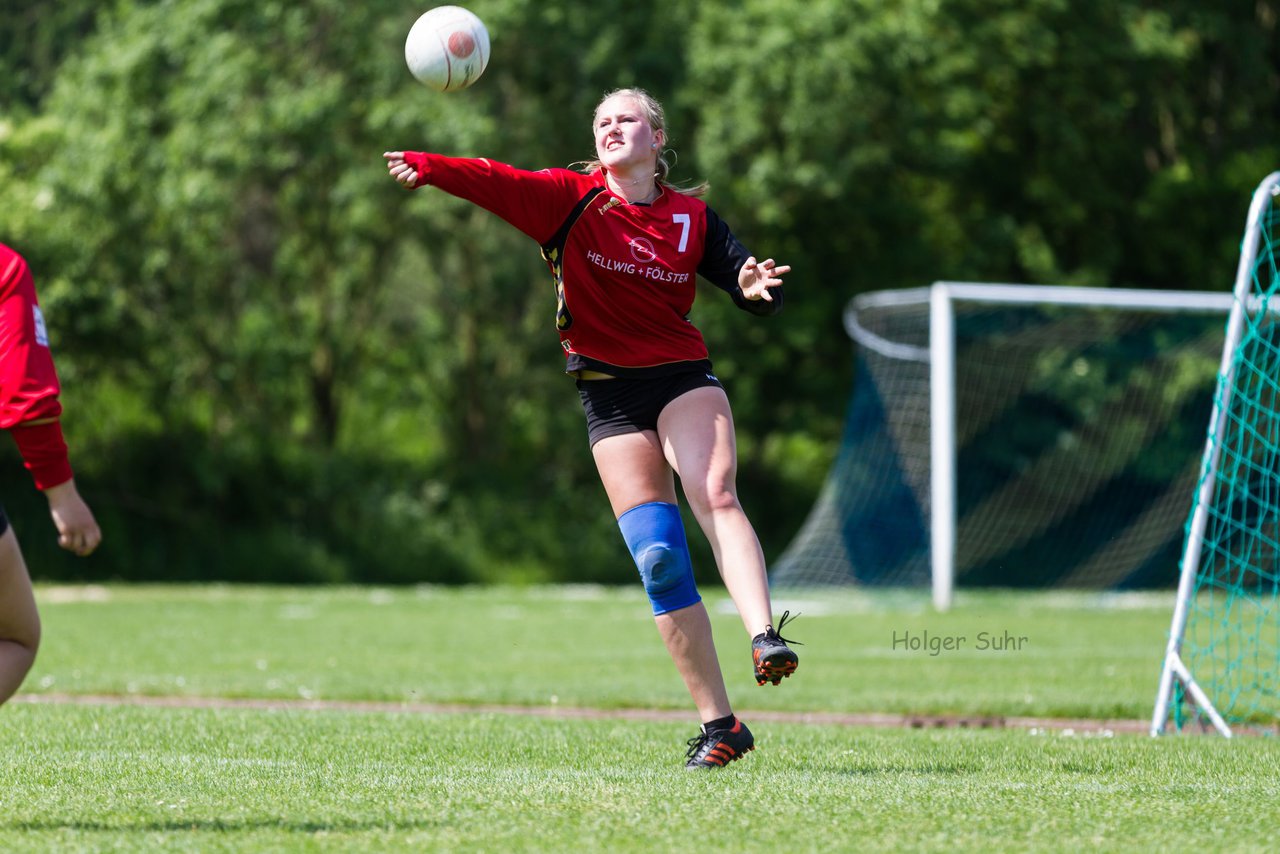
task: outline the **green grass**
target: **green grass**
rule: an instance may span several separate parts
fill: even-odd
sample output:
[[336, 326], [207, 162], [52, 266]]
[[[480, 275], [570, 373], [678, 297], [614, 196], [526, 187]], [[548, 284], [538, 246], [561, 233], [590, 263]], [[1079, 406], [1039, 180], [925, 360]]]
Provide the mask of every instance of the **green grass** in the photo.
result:
[[[641, 591], [594, 588], [340, 589], [124, 586], [104, 588], [55, 588], [39, 591], [46, 641], [25, 691], [545, 705], [687, 709], [690, 701], [658, 637]], [[777, 597], [776, 608], [803, 612], [789, 635], [801, 639], [802, 673], [778, 688], [753, 683], [746, 630], [721, 593], [708, 596], [722, 662], [733, 699], [745, 709], [1144, 718], [1151, 712], [1173, 597], [997, 593], [961, 594], [953, 612], [934, 614], [925, 593], [850, 593]], [[965, 649], [934, 654], [893, 646], [894, 636], [965, 637]], [[1020, 650], [978, 650], [978, 633], [1028, 638]]]
[[690, 774], [674, 769], [669, 748], [688, 734], [682, 725], [601, 720], [547, 720], [493, 715], [437, 716], [110, 707], [18, 706], [0, 716], [0, 847], [7, 851], [267, 850], [464, 851], [659, 851], [1162, 850], [1172, 843], [1214, 850], [1263, 850], [1273, 841], [1274, 817], [1264, 808], [1279, 797], [1280, 757], [1269, 741], [1141, 738], [1069, 739], [1017, 731], [870, 730], [774, 724], [760, 730], [760, 749], [727, 772]]
[[[722, 772], [689, 774], [678, 765], [696, 721], [469, 714], [15, 703], [0, 709], [0, 851], [1000, 851], [1271, 850], [1275, 838], [1271, 805], [1280, 797], [1280, 747], [1273, 738], [1107, 736], [1038, 730], [876, 729], [763, 720], [754, 726], [759, 750]], [[591, 589], [399, 590], [112, 586], [38, 589], [46, 635], [40, 661], [22, 692], [473, 703], [689, 709], [687, 700], [636, 592]], [[845, 594], [778, 601], [805, 614], [796, 624], [803, 669], [779, 689], [749, 681], [744, 630], [719, 596], [710, 598], [723, 657], [738, 709], [749, 722], [752, 711], [968, 712], [1011, 715], [1147, 717], [1172, 598], [964, 594], [950, 615], [931, 614], [925, 594]], [[936, 655], [892, 648], [892, 633], [968, 635], [968, 649]], [[1029, 637], [1020, 651], [975, 650], [977, 631]]]

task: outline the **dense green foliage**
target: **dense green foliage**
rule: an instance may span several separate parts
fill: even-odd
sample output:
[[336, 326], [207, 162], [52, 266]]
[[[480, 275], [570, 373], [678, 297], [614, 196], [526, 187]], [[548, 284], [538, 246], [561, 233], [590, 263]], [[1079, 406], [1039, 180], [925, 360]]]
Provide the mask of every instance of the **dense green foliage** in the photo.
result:
[[[536, 167], [567, 164], [591, 154], [588, 115], [601, 93], [618, 85], [644, 85], [667, 103], [678, 180], [710, 179], [710, 202], [752, 249], [794, 264], [786, 314], [760, 322], [709, 291], [695, 310], [739, 419], [742, 493], [770, 555], [784, 547], [812, 502], [838, 440], [852, 372], [839, 314], [852, 293], [944, 278], [1200, 288], [1227, 286], [1249, 191], [1280, 162], [1280, 9], [1273, 0], [1205, 6], [1201, 2], [894, 0], [595, 3], [567, 8], [528, 0], [483, 0], [469, 5], [489, 24], [495, 56], [475, 88], [445, 97], [416, 86], [402, 64], [402, 40], [418, 11], [393, 2], [186, 0], [50, 3], [19, 0], [13, 38], [0, 46], [0, 237], [29, 256], [56, 344], [74, 465], [107, 534], [102, 553], [87, 563], [53, 554], [40, 500], [9, 453], [0, 486], [39, 576], [322, 580], [627, 579], [633, 574], [592, 469], [575, 394], [560, 372], [548, 278], [532, 243], [492, 217], [435, 191], [404, 193], [384, 176], [383, 149], [424, 148]], [[711, 574], [709, 557], [695, 536], [701, 574]]]

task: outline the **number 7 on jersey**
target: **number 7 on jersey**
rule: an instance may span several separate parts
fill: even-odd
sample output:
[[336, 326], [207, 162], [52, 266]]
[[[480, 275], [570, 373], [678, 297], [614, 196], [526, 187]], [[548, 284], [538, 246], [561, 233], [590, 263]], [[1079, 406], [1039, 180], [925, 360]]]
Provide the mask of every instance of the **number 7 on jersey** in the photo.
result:
[[691, 224], [690, 215], [686, 213], [677, 213], [672, 216], [673, 222], [681, 226], [681, 234], [678, 246], [678, 252], [683, 253], [687, 247], [689, 233]]

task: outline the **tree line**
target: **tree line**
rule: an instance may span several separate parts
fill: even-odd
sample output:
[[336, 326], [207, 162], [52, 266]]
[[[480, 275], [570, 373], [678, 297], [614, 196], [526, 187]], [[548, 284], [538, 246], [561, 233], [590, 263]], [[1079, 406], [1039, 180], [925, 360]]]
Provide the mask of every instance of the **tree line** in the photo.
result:
[[[107, 539], [95, 560], [77, 565], [59, 555], [16, 454], [6, 447], [0, 489], [38, 578], [220, 579], [321, 582], [626, 581], [634, 574], [596, 479], [580, 410], [556, 344], [552, 284], [533, 244], [490, 215], [433, 190], [405, 193], [387, 179], [380, 152], [400, 148], [489, 157], [524, 167], [562, 166], [591, 157], [590, 112], [604, 91], [638, 84], [666, 103], [676, 181], [710, 181], [708, 201], [753, 251], [793, 264], [786, 313], [765, 322], [744, 315], [709, 287], [693, 311], [734, 405], [740, 440], [742, 497], [771, 557], [784, 548], [810, 508], [838, 446], [853, 374], [841, 313], [853, 294], [944, 279], [1198, 289], [1229, 289], [1250, 190], [1280, 163], [1280, 5], [1270, 0], [1205, 5], [1191, 0], [848, 0], [551, 4], [527, 0], [476, 0], [494, 44], [490, 67], [472, 89], [441, 96], [414, 83], [403, 63], [403, 38], [421, 10], [398, 2], [188, 0], [16, 1], [4, 15], [10, 38], [0, 46], [0, 239], [25, 253], [35, 273], [64, 385], [65, 425], [82, 491], [98, 511]], [[694, 555], [701, 577], [714, 575], [706, 553]]]

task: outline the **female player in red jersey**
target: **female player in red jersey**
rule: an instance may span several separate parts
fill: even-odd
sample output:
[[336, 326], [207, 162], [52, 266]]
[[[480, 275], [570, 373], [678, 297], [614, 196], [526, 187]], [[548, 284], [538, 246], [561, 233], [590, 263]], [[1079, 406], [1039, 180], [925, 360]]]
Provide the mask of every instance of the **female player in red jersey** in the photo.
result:
[[[12, 249], [0, 243], [0, 427], [9, 430], [38, 489], [44, 492], [62, 547], [84, 557], [94, 551], [101, 541], [101, 532], [89, 507], [78, 494], [59, 420], [61, 405], [58, 399], [60, 389], [32, 279], [26, 261]], [[13, 695], [34, 663], [40, 638], [40, 622], [29, 575], [15, 534], [0, 508], [0, 704]]]
[[526, 171], [485, 159], [463, 159], [422, 152], [391, 151], [384, 154], [391, 177], [407, 187], [433, 186], [488, 209], [539, 243], [555, 279], [559, 336], [585, 410], [592, 453], [615, 516], [651, 600], [657, 626], [702, 718], [701, 734], [688, 742], [687, 767], [720, 767], [755, 747], [751, 733], [733, 714], [714, 645], [709, 618], [697, 590], [677, 502], [675, 475], [712, 550], [721, 576], [751, 637], [756, 682], [777, 684], [796, 669], [797, 657], [773, 625], [763, 550], [736, 494], [736, 441], [729, 401], [712, 368], [703, 338], [689, 320], [698, 274], [728, 293], [738, 306], [754, 315], [775, 315], [783, 304], [782, 276], [791, 268], [751, 256], [717, 215], [699, 198], [706, 185], [689, 190], [671, 186], [663, 154], [667, 141], [663, 108], [642, 89], [623, 89], [606, 94], [594, 113], [596, 159], [575, 170]]

